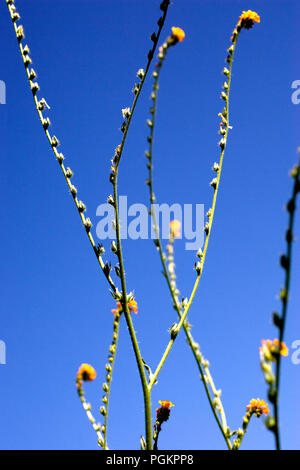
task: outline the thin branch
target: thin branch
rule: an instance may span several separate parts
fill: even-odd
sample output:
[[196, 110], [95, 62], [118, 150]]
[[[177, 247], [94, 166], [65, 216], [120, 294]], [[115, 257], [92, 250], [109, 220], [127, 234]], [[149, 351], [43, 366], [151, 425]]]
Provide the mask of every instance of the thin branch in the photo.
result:
[[[183, 324], [188, 342], [191, 347], [203, 380], [208, 398], [212, 409], [229, 449], [231, 445], [226, 434], [227, 429], [225, 414], [220, 400], [218, 400], [218, 407], [221, 413], [222, 423], [220, 421], [216, 411], [216, 403], [212, 399], [209, 392], [206, 381], [210, 380], [214, 391], [214, 385], [208, 369], [207, 370], [208, 374], [205, 375], [201, 363], [201, 355], [199, 349], [195, 348], [195, 343], [189, 330], [188, 322], [184, 322], [192, 299], [195, 294], [195, 286], [187, 306], [182, 312], [180, 304], [178, 300], [178, 290], [175, 283], [170, 279], [169, 273], [165, 261], [166, 257], [163, 253], [155, 211], [153, 207], [155, 200], [153, 188], [153, 167], [152, 163], [153, 147], [153, 142], [157, 104], [157, 96], [159, 85], [159, 78], [163, 63], [166, 57], [168, 46], [167, 41], [162, 47], [159, 56], [159, 60], [155, 72], [153, 73], [154, 81], [153, 89], [151, 97], [153, 102], [151, 110], [151, 120], [147, 120], [150, 128], [150, 136], [148, 137], [149, 149], [145, 154], [148, 160], [149, 178], [147, 182], [150, 193], [151, 212], [156, 238], [155, 243], [158, 249], [163, 268], [164, 275], [171, 293], [174, 305], [180, 319], [180, 323], [177, 327], [177, 334]], [[227, 118], [223, 117], [222, 123], [226, 122], [225, 129], [221, 126], [221, 132], [225, 131], [225, 135], [220, 143], [221, 151], [220, 163], [215, 168], [218, 174], [217, 181], [213, 180], [212, 185], [215, 189], [212, 209], [209, 214], [209, 223], [206, 229], [206, 237], [204, 251], [201, 255], [201, 261], [196, 282], [197, 287], [201, 276], [208, 244], [214, 212], [225, 146], [228, 131], [229, 127], [228, 122], [229, 106], [228, 102], [231, 76], [231, 69], [233, 58], [234, 49], [236, 44], [237, 36], [236, 36], [229, 54], [229, 64], [228, 79], [228, 83], [225, 90], [226, 106], [223, 112]], [[175, 340], [176, 335], [171, 339], [159, 364], [150, 382], [150, 387], [152, 387], [165, 360]]]
[[113, 335], [111, 344], [109, 350], [108, 362], [105, 367], [107, 375], [106, 376], [106, 381], [103, 385], [103, 390], [105, 394], [102, 399], [104, 405], [100, 408], [100, 412], [104, 415], [105, 422], [103, 427], [104, 439], [104, 447], [107, 448], [107, 440], [108, 420], [109, 402], [113, 371], [116, 355], [118, 341], [119, 335], [119, 328], [121, 315], [118, 311], [115, 315], [113, 325]]
[[99, 446], [100, 446], [105, 450], [109, 450], [107, 446], [103, 436], [101, 432], [101, 424], [96, 422], [91, 410], [92, 410], [91, 404], [87, 402], [85, 396], [84, 391], [83, 384], [82, 380], [77, 379], [76, 382], [77, 393], [88, 418], [93, 428], [96, 433]]
[[65, 168], [63, 161], [64, 161], [64, 155], [57, 150], [60, 143], [56, 136], [51, 136], [49, 132], [49, 127], [51, 123], [49, 117], [44, 117], [43, 112], [46, 108], [50, 109], [45, 99], [45, 98], [38, 99], [37, 94], [40, 88], [36, 80], [37, 75], [34, 69], [30, 68], [32, 61], [30, 57], [30, 51], [27, 43], [23, 48], [22, 41], [24, 38], [24, 31], [22, 25], [16, 25], [21, 16], [17, 13], [16, 8], [12, 1], [8, 0], [7, 3], [9, 11], [11, 17], [18, 42], [21, 54], [25, 67], [30, 86], [33, 96], [37, 112], [46, 136], [53, 152], [59, 164], [68, 186], [81, 220], [86, 232], [91, 245], [101, 268], [113, 292], [117, 292], [117, 289], [107, 270], [107, 264], [103, 262], [102, 255], [104, 251], [102, 247], [98, 248], [90, 231], [92, 226], [91, 220], [84, 215], [86, 208], [85, 204], [77, 198], [77, 188], [70, 182], [73, 175], [72, 171], [69, 167]]
[[289, 214], [288, 227], [286, 233], [286, 254], [281, 256], [281, 265], [285, 271], [285, 281], [284, 286], [281, 290], [280, 294], [280, 298], [282, 305], [281, 317], [273, 317], [275, 323], [279, 330], [279, 352], [276, 356], [275, 385], [273, 407], [274, 405], [274, 414], [275, 422], [273, 427], [271, 428], [275, 435], [276, 449], [280, 450], [279, 406], [279, 395], [280, 381], [281, 359], [280, 349], [283, 341], [286, 322], [287, 311], [289, 296], [291, 272], [292, 251], [294, 222], [295, 218], [297, 196], [300, 190], [299, 176], [300, 170], [300, 159], [298, 163], [291, 171], [291, 176], [294, 180], [294, 182], [291, 199], [288, 202], [286, 208]]
[[146, 441], [148, 450], [152, 450], [151, 403], [151, 396], [142, 357], [140, 351], [129, 309], [124, 266], [123, 259], [122, 246], [120, 232], [120, 226], [118, 204], [118, 195], [117, 186], [119, 165], [127, 135], [136, 104], [141, 91], [151, 63], [167, 13], [170, 0], [163, 0], [159, 7], [163, 11], [163, 15], [158, 21], [159, 30], [157, 34], [153, 33], [151, 39], [154, 45], [148, 54], [148, 60], [145, 71], [141, 70], [137, 73], [141, 80], [140, 85], [135, 85], [134, 90], [135, 96], [131, 110], [127, 108], [124, 110], [124, 117], [125, 121], [122, 126], [123, 134], [122, 142], [117, 148], [112, 162], [110, 180], [113, 185], [113, 204], [115, 211], [115, 216], [117, 244], [117, 249], [116, 253], [119, 261], [119, 267], [122, 289], [122, 297], [120, 298], [136, 360], [138, 368], [143, 391], [145, 415]]

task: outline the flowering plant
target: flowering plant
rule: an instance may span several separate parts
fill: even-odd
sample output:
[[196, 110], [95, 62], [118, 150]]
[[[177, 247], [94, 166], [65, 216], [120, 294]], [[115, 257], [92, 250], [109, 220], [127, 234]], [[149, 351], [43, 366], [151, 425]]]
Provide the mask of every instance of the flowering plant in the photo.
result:
[[[289, 219], [286, 234], [286, 251], [279, 260], [285, 273], [285, 283], [280, 292], [281, 312], [273, 314], [273, 322], [278, 331], [278, 338], [263, 340], [260, 349], [260, 363], [268, 389], [266, 401], [249, 397], [249, 404], [245, 406], [241, 427], [233, 430], [228, 423], [220, 390], [216, 388], [212, 375], [209, 361], [205, 358], [192, 334], [188, 316], [202, 276], [212, 230], [220, 184], [224, 157], [231, 128], [230, 122], [229, 105], [234, 55], [237, 47], [239, 36], [260, 22], [260, 15], [250, 10], [242, 12], [233, 30], [226, 54], [226, 65], [223, 69], [223, 83], [221, 92], [222, 108], [219, 113], [220, 120], [219, 129], [218, 157], [212, 167], [214, 174], [210, 184], [213, 193], [211, 206], [207, 212], [204, 228], [205, 239], [203, 246], [199, 246], [194, 267], [195, 277], [190, 296], [181, 298], [175, 268], [175, 240], [181, 237], [181, 222], [176, 219], [170, 221], [168, 242], [164, 247], [154, 206], [155, 202], [153, 175], [154, 134], [157, 114], [157, 107], [160, 78], [168, 56], [186, 40], [186, 34], [180, 26], [173, 26], [165, 40], [160, 40], [168, 12], [170, 0], [163, 0], [160, 4], [160, 16], [157, 23], [158, 28], [151, 36], [152, 46], [148, 53], [145, 68], [140, 68], [137, 73], [137, 80], [133, 88], [133, 100], [131, 105], [122, 109], [121, 140], [117, 146], [111, 159], [109, 179], [112, 186], [112, 193], [108, 197], [108, 204], [113, 208], [115, 236], [110, 248], [112, 255], [118, 258], [113, 270], [111, 260], [104, 261], [105, 250], [102, 243], [96, 243], [92, 231], [92, 221], [86, 214], [86, 205], [78, 196], [78, 191], [73, 181], [73, 170], [65, 165], [65, 156], [58, 150], [60, 141], [51, 131], [51, 122], [47, 115], [48, 107], [47, 101], [41, 94], [36, 72], [32, 65], [31, 54], [14, 0], [6, 0], [37, 112], [44, 132], [63, 176], [100, 269], [103, 273], [113, 299], [112, 312], [113, 333], [105, 368], [105, 380], [102, 386], [103, 395], [100, 410], [101, 420], [96, 419], [85, 397], [84, 382], [93, 382], [97, 375], [93, 366], [86, 363], [81, 364], [76, 375], [76, 387], [79, 398], [96, 435], [99, 446], [104, 450], [108, 450], [109, 410], [113, 372], [116, 359], [120, 322], [125, 320], [136, 362], [144, 401], [144, 433], [140, 440], [140, 450], [158, 450], [160, 434], [172, 417], [173, 402], [160, 399], [155, 418], [152, 414], [151, 403], [153, 388], [159, 387], [158, 378], [163, 368], [167, 368], [168, 359], [179, 335], [184, 335], [196, 365], [216, 426], [229, 450], [236, 450], [240, 448], [252, 416], [259, 418], [266, 415], [265, 425], [274, 435], [277, 449], [281, 448], [280, 442], [279, 395], [281, 358], [288, 355], [288, 349], [284, 341], [284, 333], [289, 295], [293, 233], [297, 194], [299, 193], [299, 163], [292, 169], [293, 188], [292, 195], [287, 205]], [[157, 365], [153, 370], [143, 358], [132, 313], [142, 315], [138, 299], [134, 291], [128, 292], [119, 212], [118, 183], [120, 164], [137, 103], [142, 92], [145, 80], [152, 70], [152, 83], [150, 116], [147, 121], [148, 131], [146, 156], [148, 177], [146, 182], [149, 192], [149, 207], [155, 235], [154, 241], [161, 262], [163, 274], [177, 318], [169, 330], [169, 339]], [[155, 63], [152, 69], [152, 62], [155, 57]]]

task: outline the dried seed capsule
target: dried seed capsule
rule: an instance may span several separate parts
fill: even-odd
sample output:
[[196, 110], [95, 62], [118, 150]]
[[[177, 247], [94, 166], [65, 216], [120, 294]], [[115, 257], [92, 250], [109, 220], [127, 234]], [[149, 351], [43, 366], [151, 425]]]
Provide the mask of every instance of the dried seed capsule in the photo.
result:
[[217, 186], [217, 178], [214, 178], [210, 183], [211, 187], [212, 186], [215, 190]]
[[51, 123], [49, 118], [46, 118], [42, 120], [42, 124], [44, 128], [44, 130], [47, 130]]
[[145, 72], [143, 68], [140, 68], [137, 73], [137, 77], [141, 79], [143, 79], [145, 75]]
[[29, 56], [28, 54], [26, 57], [25, 55], [24, 61], [25, 67], [26, 67], [32, 63], [32, 61]]
[[89, 232], [92, 226], [92, 223], [90, 219], [88, 218], [86, 219], [85, 219], [84, 223], [85, 229], [86, 227], [87, 232]]
[[29, 73], [29, 80], [34, 80], [37, 76], [35, 71], [33, 70], [35, 69], [31, 69]]
[[16, 32], [16, 36], [19, 42], [24, 38], [24, 33], [23, 26], [21, 25], [17, 28]]
[[198, 275], [202, 274], [201, 273], [201, 264], [202, 263], [199, 262], [195, 263], [195, 269]]
[[33, 93], [34, 96], [39, 90], [40, 89], [38, 83], [36, 82], [31, 82], [30, 84], [32, 93]]
[[52, 147], [58, 147], [60, 143], [56, 136], [53, 136], [51, 142]]
[[15, 12], [16, 13], [13, 13], [12, 17], [12, 21], [15, 22], [19, 19], [20, 19], [20, 15], [19, 14]]
[[66, 170], [66, 177], [70, 179], [73, 175], [73, 174], [72, 170], [68, 167]]
[[29, 47], [27, 44], [23, 47], [22, 51], [24, 56], [29, 54], [30, 52]]
[[75, 197], [77, 193], [77, 189], [74, 185], [70, 185], [70, 190], [71, 194]]
[[83, 213], [86, 209], [86, 208], [85, 204], [81, 201], [79, 201], [78, 206], [78, 208], [79, 212]]
[[60, 153], [56, 155], [56, 157], [59, 163], [61, 164], [63, 162], [64, 158], [64, 157], [63, 153]]

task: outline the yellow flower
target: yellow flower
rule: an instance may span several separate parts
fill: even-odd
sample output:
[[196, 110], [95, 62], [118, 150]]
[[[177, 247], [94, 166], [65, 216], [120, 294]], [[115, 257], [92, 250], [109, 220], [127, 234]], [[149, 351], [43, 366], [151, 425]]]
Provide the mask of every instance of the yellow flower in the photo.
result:
[[122, 307], [121, 302], [117, 302], [116, 307], [116, 309], [112, 309], [111, 312], [112, 312], [114, 316], [121, 313], [122, 311]]
[[129, 302], [128, 305], [130, 312], [133, 312], [137, 314], [138, 312], [137, 302], [134, 300], [133, 300]]
[[174, 220], [170, 222], [170, 233], [173, 238], [180, 238], [181, 234], [181, 225], [180, 221], [176, 220]]
[[260, 417], [263, 414], [267, 415], [269, 412], [270, 411], [267, 403], [264, 401], [258, 398], [256, 399], [252, 399], [251, 398], [250, 403], [246, 408], [247, 412], [251, 414], [255, 414], [256, 417]]
[[[170, 415], [170, 408], [175, 405], [173, 404], [169, 401], [159, 401], [159, 402], [161, 406], [160, 408], [156, 409], [156, 422], [160, 424], [168, 420]], [[155, 424], [154, 429], [156, 429], [156, 425]]]
[[260, 17], [256, 12], [249, 10], [247, 11], [243, 11], [242, 15], [239, 18], [238, 25], [245, 28], [245, 29], [249, 29], [253, 26], [255, 22], [260, 23]]
[[181, 28], [177, 27], [172, 27], [172, 37], [177, 41], [181, 42], [183, 41], [185, 37], [185, 33]]
[[159, 401], [159, 405], [160, 404], [162, 408], [169, 408], [176, 405], [173, 404], [169, 401]]
[[268, 339], [266, 340], [262, 340], [261, 342], [262, 346], [259, 348], [260, 352], [261, 359], [265, 359], [269, 361], [274, 361], [277, 355], [279, 354], [283, 356], [288, 356], [288, 349], [285, 343], [281, 341], [281, 346], [278, 338], [273, 340]]
[[80, 380], [87, 381], [93, 381], [96, 377], [96, 372], [94, 368], [91, 365], [84, 363], [79, 367], [77, 374], [77, 380], [82, 381]]
[[[131, 300], [133, 301], [128, 302], [128, 305], [130, 312], [138, 313], [138, 308], [137, 303], [135, 300]], [[121, 302], [117, 302], [116, 309], [113, 309], [111, 310], [114, 315], [114, 316], [121, 313], [123, 309], [122, 310], [122, 306]]]

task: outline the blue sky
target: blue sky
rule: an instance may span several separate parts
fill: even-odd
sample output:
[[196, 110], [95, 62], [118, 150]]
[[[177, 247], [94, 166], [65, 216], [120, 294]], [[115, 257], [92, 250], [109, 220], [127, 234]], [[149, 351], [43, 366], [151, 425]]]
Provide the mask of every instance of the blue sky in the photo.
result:
[[[189, 316], [194, 335], [210, 365], [216, 386], [221, 389], [228, 422], [232, 430], [239, 427], [247, 404], [252, 397], [266, 398], [266, 389], [259, 364], [258, 348], [262, 338], [274, 338], [277, 332], [271, 323], [271, 312], [280, 307], [277, 295], [284, 278], [277, 259], [284, 248], [284, 233], [288, 219], [284, 207], [292, 189], [288, 172], [297, 159], [300, 105], [291, 103], [292, 81], [300, 79], [298, 26], [299, 2], [290, 0], [231, 1], [173, 0], [161, 39], [167, 37], [172, 26], [180, 26], [186, 31], [186, 40], [171, 50], [161, 75], [154, 157], [154, 179], [157, 202], [203, 204], [207, 210], [212, 201], [211, 166], [218, 156], [218, 113], [223, 108], [219, 96], [223, 81], [222, 70], [231, 32], [243, 10], [253, 9], [261, 15], [261, 23], [241, 34], [234, 59], [230, 108], [232, 129], [228, 139], [218, 201], [203, 277]], [[0, 77], [6, 84], [6, 105], [0, 105], [2, 155], [1, 188], [1, 310], [0, 339], [7, 344], [7, 365], [0, 365], [0, 448], [5, 449], [97, 449], [96, 439], [77, 397], [74, 384], [76, 372], [82, 362], [92, 363], [98, 372], [97, 380], [85, 387], [98, 420], [104, 377], [104, 367], [111, 339], [114, 302], [86, 238], [65, 183], [38, 120], [5, 1], [0, 2], [0, 34], [3, 47]], [[50, 106], [51, 131], [60, 138], [67, 165], [71, 166], [80, 199], [84, 201], [96, 228], [96, 209], [110, 195], [109, 164], [116, 146], [120, 143], [121, 109], [132, 104], [132, 90], [137, 70], [144, 66], [159, 13], [159, 0], [18, 0], [17, 4], [42, 93]], [[169, 422], [164, 425], [158, 446], [163, 449], [224, 449], [224, 443], [213, 418], [190, 351], [182, 334], [177, 340], [151, 397], [154, 418], [159, 399], [175, 402]], [[134, 289], [140, 312], [133, 319], [143, 356], [154, 369], [169, 339], [168, 328], [176, 319], [156, 251], [151, 240], [127, 240], [123, 243], [128, 289]], [[111, 449], [135, 449], [144, 430], [142, 393], [127, 330], [123, 320], [112, 387], [108, 443]], [[128, 194], [128, 204], [148, 202], [145, 154], [152, 79], [149, 75], [136, 111], [120, 167], [120, 195]], [[283, 361], [280, 412], [283, 448], [299, 448], [299, 365], [292, 364], [291, 355]], [[291, 293], [285, 337], [287, 345], [300, 338], [299, 315], [299, 242], [294, 245]], [[194, 266], [195, 253], [184, 249], [184, 240], [175, 241], [178, 284], [183, 295], [189, 296], [195, 277]], [[255, 417], [243, 442], [243, 449], [273, 449], [273, 437]], [[299, 216], [294, 227], [299, 241]], [[104, 242], [109, 256], [110, 241]]]

